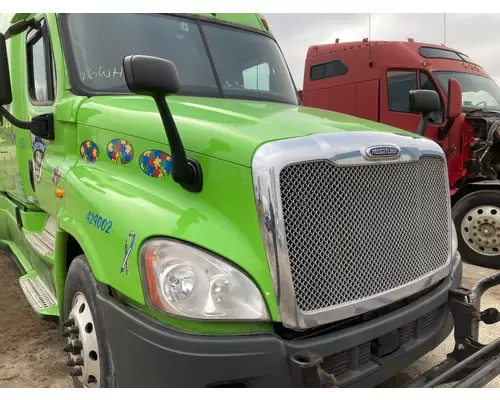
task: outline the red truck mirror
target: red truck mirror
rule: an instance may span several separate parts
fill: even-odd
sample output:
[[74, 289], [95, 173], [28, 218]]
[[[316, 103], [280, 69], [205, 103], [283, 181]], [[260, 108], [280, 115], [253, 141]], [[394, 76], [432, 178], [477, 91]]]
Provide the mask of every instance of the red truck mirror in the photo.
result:
[[12, 101], [12, 94], [9, 68], [7, 51], [6, 42], [5, 36], [0, 32], [0, 106], [9, 105]]
[[448, 95], [447, 118], [453, 120], [457, 118], [460, 114], [462, 110], [462, 94], [461, 87], [458, 81], [452, 78], [448, 82]]
[[438, 111], [441, 107], [441, 104], [439, 96], [437, 92], [433, 90], [412, 90], [409, 92], [410, 104], [410, 108], [412, 112], [421, 114], [422, 118], [417, 131], [418, 135], [424, 136], [425, 131], [427, 124], [429, 116], [432, 112]]

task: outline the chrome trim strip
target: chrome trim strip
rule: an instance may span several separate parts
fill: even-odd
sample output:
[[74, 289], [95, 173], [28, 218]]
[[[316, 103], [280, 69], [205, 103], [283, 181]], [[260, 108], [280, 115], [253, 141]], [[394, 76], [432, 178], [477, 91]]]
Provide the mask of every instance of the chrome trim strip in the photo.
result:
[[[282, 322], [287, 327], [300, 330], [352, 317], [394, 302], [409, 296], [430, 286], [451, 273], [452, 232], [451, 205], [448, 196], [449, 234], [449, 255], [446, 263], [431, 273], [412, 282], [385, 292], [353, 302], [305, 313], [297, 307], [288, 254], [280, 193], [279, 178], [281, 170], [289, 164], [318, 160], [328, 160], [337, 165], [359, 165], [412, 162], [419, 160], [422, 155], [442, 157], [446, 166], [446, 157], [439, 145], [430, 139], [394, 133], [370, 131], [350, 131], [312, 134], [308, 136], [269, 142], [257, 149], [252, 161], [252, 169], [255, 197], [262, 236]], [[373, 146], [396, 146], [400, 151], [400, 158], [383, 157], [375, 158], [366, 157], [366, 150]], [[446, 190], [449, 190], [448, 173], [445, 177]]]

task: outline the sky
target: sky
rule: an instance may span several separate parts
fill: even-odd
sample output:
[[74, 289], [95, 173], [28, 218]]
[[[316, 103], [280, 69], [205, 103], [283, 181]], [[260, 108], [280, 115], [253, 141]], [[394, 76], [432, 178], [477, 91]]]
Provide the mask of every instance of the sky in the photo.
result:
[[[500, 53], [497, 43], [500, 36], [497, 30], [500, 25], [500, 14], [431, 14], [371, 14], [371, 40], [406, 40], [409, 36], [416, 41], [440, 44], [446, 41], [446, 45], [461, 51], [484, 68], [495, 81], [500, 85]], [[310, 45], [334, 42], [337, 37], [342, 42], [360, 40], [369, 36], [369, 14], [302, 14], [264, 13], [272, 32], [275, 36], [284, 54], [298, 89], [302, 89], [305, 55]], [[444, 28], [446, 19], [446, 38]]]

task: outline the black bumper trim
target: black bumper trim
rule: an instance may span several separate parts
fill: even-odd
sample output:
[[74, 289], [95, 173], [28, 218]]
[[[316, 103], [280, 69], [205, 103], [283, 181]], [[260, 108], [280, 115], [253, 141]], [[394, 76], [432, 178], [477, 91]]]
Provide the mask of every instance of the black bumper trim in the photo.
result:
[[[372, 387], [389, 378], [440, 344], [451, 332], [453, 325], [448, 306], [448, 291], [457, 285], [457, 280], [447, 277], [432, 291], [409, 305], [366, 323], [336, 332], [327, 333], [319, 337], [287, 341], [274, 334], [236, 335], [197, 335], [184, 333], [159, 324], [135, 310], [121, 304], [104, 294], [98, 295], [98, 305], [103, 315], [104, 324], [118, 387], [207, 387], [221, 382], [242, 381], [253, 387], [291, 387], [302, 386], [301, 378], [297, 379], [297, 371], [289, 360], [291, 355], [302, 350], [310, 350], [324, 357], [335, 354], [376, 338], [415, 320], [434, 310], [438, 310], [438, 316], [432, 328], [414, 340], [401, 346], [393, 353], [380, 359], [372, 357], [368, 363], [358, 370], [351, 370], [338, 378], [339, 386]], [[455, 272], [457, 277], [461, 275], [461, 265]], [[454, 260], [455, 267], [460, 261]]]

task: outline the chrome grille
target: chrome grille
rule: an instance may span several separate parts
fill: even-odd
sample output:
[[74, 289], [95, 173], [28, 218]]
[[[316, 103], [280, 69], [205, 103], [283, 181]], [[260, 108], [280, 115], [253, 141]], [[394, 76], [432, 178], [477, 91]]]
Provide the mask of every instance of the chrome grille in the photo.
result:
[[281, 171], [279, 177], [281, 201], [290, 269], [298, 308], [305, 312], [330, 307], [376, 295], [409, 283], [445, 265], [449, 255], [449, 212], [446, 164], [442, 157], [422, 156], [418, 161], [386, 164], [337, 166], [327, 161], [312, 161], [287, 165]]

